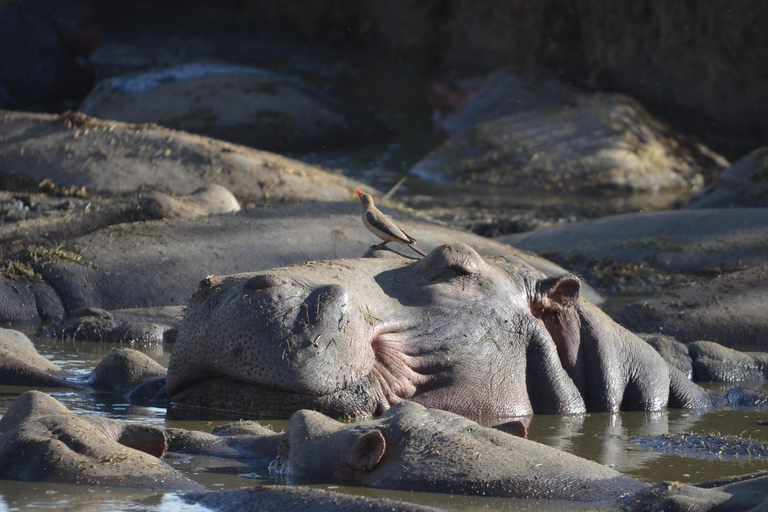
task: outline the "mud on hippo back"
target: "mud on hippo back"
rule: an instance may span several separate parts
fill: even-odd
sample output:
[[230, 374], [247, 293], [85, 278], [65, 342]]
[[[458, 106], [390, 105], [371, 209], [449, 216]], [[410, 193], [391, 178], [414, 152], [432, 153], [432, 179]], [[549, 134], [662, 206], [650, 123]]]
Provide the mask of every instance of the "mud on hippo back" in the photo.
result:
[[320, 261], [259, 272], [206, 278], [189, 302], [169, 365], [167, 389], [175, 404], [283, 418], [304, 407], [335, 416], [364, 416], [381, 413], [397, 403], [407, 400], [469, 416], [514, 416], [535, 413], [573, 413], [630, 410], [656, 410], [666, 407], [709, 408], [718, 399], [686, 379], [684, 374], [666, 362], [648, 345], [579, 296], [580, 282], [573, 274], [550, 278], [514, 257], [482, 257], [466, 244], [449, 244], [436, 248], [425, 258], [415, 262], [376, 251], [361, 259]]

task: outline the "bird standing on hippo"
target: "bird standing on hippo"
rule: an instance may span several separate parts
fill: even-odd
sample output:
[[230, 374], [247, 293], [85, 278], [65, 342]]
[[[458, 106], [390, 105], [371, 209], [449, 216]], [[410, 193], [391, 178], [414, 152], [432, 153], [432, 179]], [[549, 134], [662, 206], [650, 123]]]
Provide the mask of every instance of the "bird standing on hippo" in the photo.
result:
[[396, 226], [391, 218], [380, 211], [375, 205], [372, 195], [356, 190], [361, 202], [361, 214], [362, 220], [367, 229], [384, 241], [375, 247], [381, 248], [389, 242], [395, 242], [409, 247], [423, 257], [427, 254], [420, 249], [414, 244], [418, 241], [406, 233]]

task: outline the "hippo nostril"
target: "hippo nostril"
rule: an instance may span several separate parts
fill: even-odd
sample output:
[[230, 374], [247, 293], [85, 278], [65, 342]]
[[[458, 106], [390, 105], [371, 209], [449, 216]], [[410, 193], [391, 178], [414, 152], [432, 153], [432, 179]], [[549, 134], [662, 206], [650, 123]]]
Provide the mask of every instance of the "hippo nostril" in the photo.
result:
[[285, 284], [285, 282], [279, 278], [275, 276], [269, 275], [258, 275], [253, 277], [246, 282], [246, 286], [251, 290], [262, 290], [278, 286]]

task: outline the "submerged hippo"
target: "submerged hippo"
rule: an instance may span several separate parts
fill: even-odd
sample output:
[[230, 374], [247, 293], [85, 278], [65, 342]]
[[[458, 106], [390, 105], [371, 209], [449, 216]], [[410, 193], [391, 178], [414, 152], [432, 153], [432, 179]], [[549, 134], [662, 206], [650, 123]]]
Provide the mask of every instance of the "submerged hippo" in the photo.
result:
[[580, 281], [573, 275], [548, 277], [513, 256], [482, 257], [465, 243], [439, 246], [418, 262], [376, 250], [367, 258], [313, 262], [261, 272], [206, 278], [189, 302], [168, 367], [167, 390], [174, 403], [274, 417], [287, 416], [298, 409], [311, 408], [334, 416], [363, 416], [382, 413], [393, 405], [407, 400], [469, 416], [514, 416], [535, 413], [581, 413], [587, 411], [657, 410], [667, 406], [693, 408], [713, 406], [713, 398], [659, 356], [648, 344], [614, 322], [592, 304], [579, 297]]
[[0, 385], [9, 385], [29, 387], [61, 387], [84, 391], [90, 390], [125, 393], [148, 381], [165, 378], [166, 370], [148, 356], [135, 350], [127, 349], [113, 350], [87, 375], [79, 375], [61, 368], [38, 353], [33, 343], [22, 333], [14, 330], [0, 328]]
[[37, 391], [30, 391], [17, 398], [0, 421], [0, 478], [13, 479], [22, 481], [100, 485], [159, 489], [200, 490], [204, 487], [186, 478], [182, 474], [159, 459], [165, 453], [167, 445], [162, 431], [154, 427], [125, 423], [99, 416], [73, 413], [52, 397]]
[[628, 495], [647, 485], [601, 465], [552, 448], [489, 428], [481, 427], [470, 420], [444, 411], [429, 410], [409, 401], [392, 408], [379, 419], [351, 424], [342, 424], [314, 411], [301, 410], [292, 416], [282, 437], [276, 460], [270, 467], [273, 472], [317, 482], [338, 480], [356, 482], [366, 486], [400, 490], [524, 498], [541, 498], [580, 501], [605, 501]]

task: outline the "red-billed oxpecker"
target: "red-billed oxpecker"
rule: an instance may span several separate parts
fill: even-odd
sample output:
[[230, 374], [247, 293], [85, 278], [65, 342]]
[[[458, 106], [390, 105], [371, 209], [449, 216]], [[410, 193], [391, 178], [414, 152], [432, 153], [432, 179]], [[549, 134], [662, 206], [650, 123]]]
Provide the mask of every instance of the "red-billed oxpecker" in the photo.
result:
[[369, 194], [356, 190], [361, 202], [361, 214], [362, 220], [367, 229], [384, 241], [375, 247], [382, 247], [389, 242], [394, 242], [406, 245], [422, 256], [427, 255], [415, 245], [416, 240], [396, 226], [390, 217], [378, 210], [373, 201], [373, 197]]

